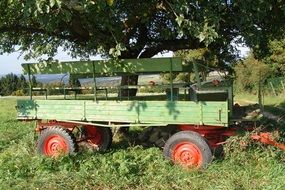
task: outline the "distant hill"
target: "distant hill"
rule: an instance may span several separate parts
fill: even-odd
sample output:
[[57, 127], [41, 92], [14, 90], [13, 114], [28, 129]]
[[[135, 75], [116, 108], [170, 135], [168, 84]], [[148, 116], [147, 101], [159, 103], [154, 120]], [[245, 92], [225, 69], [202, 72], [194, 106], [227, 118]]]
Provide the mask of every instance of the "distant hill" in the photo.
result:
[[[48, 83], [56, 81], [60, 81], [62, 80], [66, 83], [67, 83], [69, 78], [67, 78], [69, 77], [64, 75], [66, 74], [41, 74], [39, 75], [35, 75], [35, 76], [37, 80], [38, 81], [42, 83]], [[6, 75], [1, 74], [3, 75], [0, 75], [0, 78], [4, 77]], [[26, 79], [27, 80], [28, 80], [28, 76], [26, 75], [24, 75]], [[17, 74], [17, 76], [20, 76], [20, 74]]]
[[[46, 83], [57, 82], [63, 81], [65, 84], [68, 83], [69, 77], [69, 75], [63, 74], [41, 74], [39, 75], [35, 75], [36, 79], [40, 82], [46, 84]], [[101, 77], [96, 79], [98, 85], [109, 86], [115, 85], [119, 85], [121, 77]], [[156, 84], [159, 80], [159, 75], [155, 75], [151, 74], [152, 75], [148, 75], [140, 76], [139, 79], [139, 83], [142, 84], [146, 84], [151, 80], [156, 82]], [[81, 84], [85, 86], [89, 86], [93, 84], [93, 79], [91, 78], [87, 78], [89, 79], [79, 79]], [[28, 81], [28, 77], [26, 74], [25, 77]], [[4, 76], [6, 75], [0, 75], [0, 78]]]

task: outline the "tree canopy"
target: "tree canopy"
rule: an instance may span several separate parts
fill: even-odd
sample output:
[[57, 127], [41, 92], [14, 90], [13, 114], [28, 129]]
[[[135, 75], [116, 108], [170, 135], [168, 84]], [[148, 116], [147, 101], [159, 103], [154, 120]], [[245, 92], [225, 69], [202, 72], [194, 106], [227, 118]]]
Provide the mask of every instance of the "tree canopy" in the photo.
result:
[[232, 41], [241, 40], [260, 53], [259, 49], [266, 49], [269, 40], [276, 38], [283, 30], [285, 23], [285, 4], [283, 0], [258, 0], [254, 1], [246, 0], [210, 0], [195, 1], [191, 0], [148, 0], [144, 1], [124, 0], [0, 0], [0, 53], [9, 53], [15, 51], [20, 51], [24, 53], [26, 58], [36, 58], [42, 55], [52, 57], [56, 54], [58, 47], [62, 47], [74, 57], [88, 58], [89, 56], [99, 54], [107, 56], [115, 56], [124, 58], [150, 57], [165, 50], [196, 49], [206, 47], [220, 56], [229, 57], [233, 52]]
[[246, 59], [235, 65], [234, 70], [235, 70], [236, 80], [235, 79], [236, 86], [236, 90], [243, 92], [246, 91], [250, 92], [258, 89], [259, 85], [261, 84], [263, 85], [267, 78], [271, 75], [272, 71], [272, 68], [267, 64], [263, 63], [263, 62], [256, 59], [254, 57], [251, 53], [246, 58]]
[[284, 38], [280, 40], [274, 40], [269, 42], [268, 51], [268, 53], [264, 55], [263, 61], [267, 64], [271, 66], [274, 76], [283, 75], [284, 75], [285, 67], [285, 38]]
[[11, 74], [7, 74], [7, 75], [0, 78], [0, 95], [2, 95], [6, 96], [14, 94], [17, 95], [23, 95], [26, 93], [27, 93], [28, 84], [23, 74], [19, 78], [17, 75], [10, 73]]

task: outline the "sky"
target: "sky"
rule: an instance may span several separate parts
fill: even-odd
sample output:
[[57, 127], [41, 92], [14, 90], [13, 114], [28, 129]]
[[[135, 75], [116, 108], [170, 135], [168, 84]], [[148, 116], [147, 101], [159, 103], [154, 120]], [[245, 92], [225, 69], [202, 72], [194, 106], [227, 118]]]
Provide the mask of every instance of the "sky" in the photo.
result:
[[[21, 74], [22, 72], [21, 64], [26, 62], [20, 54], [21, 53], [17, 52], [16, 53], [0, 55], [0, 75], [3, 75], [11, 73], [17, 74]], [[60, 61], [68, 61], [75, 60], [77, 59], [72, 59], [67, 53], [59, 49], [58, 55], [54, 58], [57, 59]], [[238, 50], [241, 52], [241, 56], [245, 56], [249, 51], [249, 49], [247, 47], [237, 46]], [[163, 54], [159, 54], [154, 57], [172, 57], [173, 52], [168, 52], [170, 53]], [[98, 57], [92, 57], [90, 58], [94, 60], [101, 59], [100, 56], [96, 56]], [[37, 62], [37, 60], [31, 60], [27, 62]]]
[[[22, 69], [21, 65], [22, 63], [31, 62], [39, 62], [36, 60], [25, 61], [24, 59], [22, 55], [21, 57], [19, 52], [14, 52], [16, 53], [0, 55], [0, 75], [3, 75], [11, 73], [17, 74], [21, 74], [22, 73]], [[53, 59], [57, 59], [60, 61], [68, 61], [75, 60], [77, 59], [72, 59], [68, 54], [60, 49], [59, 48], [58, 55]], [[99, 55], [98, 57], [92, 57], [92, 59], [100, 59]]]

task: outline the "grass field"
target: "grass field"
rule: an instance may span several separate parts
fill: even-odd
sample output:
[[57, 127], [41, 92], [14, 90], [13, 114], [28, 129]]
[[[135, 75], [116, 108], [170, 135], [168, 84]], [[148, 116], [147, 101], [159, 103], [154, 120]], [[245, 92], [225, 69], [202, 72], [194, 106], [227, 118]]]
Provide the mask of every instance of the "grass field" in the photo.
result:
[[[4, 99], [0, 100], [0, 189], [208, 189], [235, 189], [239, 190], [260, 189], [285, 189], [285, 156], [283, 152], [271, 147], [266, 147], [256, 144], [250, 144], [247, 146], [240, 146], [239, 141], [242, 137], [236, 137], [229, 139], [229, 143], [225, 149], [225, 157], [222, 159], [215, 159], [208, 169], [203, 171], [191, 171], [182, 169], [178, 166], [174, 166], [164, 159], [161, 150], [157, 148], [144, 148], [140, 146], [135, 146], [126, 139], [117, 140], [112, 146], [111, 150], [104, 153], [98, 153], [82, 152], [75, 155], [67, 156], [57, 159], [45, 158], [38, 155], [35, 150], [35, 144], [34, 123], [26, 123], [15, 121], [16, 114], [15, 109], [16, 100], [12, 98]], [[283, 107], [282, 103], [285, 98], [279, 97], [281, 99], [267, 102], [268, 108]]]

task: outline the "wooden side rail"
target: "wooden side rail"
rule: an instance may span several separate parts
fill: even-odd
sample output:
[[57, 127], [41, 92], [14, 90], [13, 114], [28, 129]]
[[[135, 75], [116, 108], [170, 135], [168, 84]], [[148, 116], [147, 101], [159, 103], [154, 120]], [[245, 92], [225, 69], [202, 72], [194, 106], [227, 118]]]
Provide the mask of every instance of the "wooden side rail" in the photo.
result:
[[31, 88], [31, 91], [34, 92], [45, 92], [45, 99], [47, 99], [48, 91], [48, 89], [44, 88]]
[[[64, 99], [66, 99], [66, 92], [69, 91], [70, 91], [74, 92], [75, 98], [76, 100], [77, 96], [77, 93], [81, 90], [92, 90], [95, 88], [91, 87], [69, 87], [65, 88], [57, 87], [55, 88], [51, 88], [54, 90], [63, 90], [64, 92]], [[35, 87], [30, 90], [33, 92], [45, 92], [45, 99], [47, 99], [48, 93], [48, 89], [46, 88]], [[96, 90], [99, 91], [105, 91], [105, 95], [107, 101], [108, 98], [108, 89], [105, 87], [97, 87]]]

